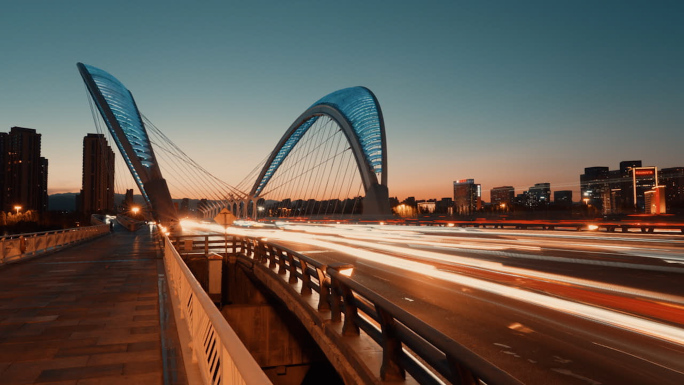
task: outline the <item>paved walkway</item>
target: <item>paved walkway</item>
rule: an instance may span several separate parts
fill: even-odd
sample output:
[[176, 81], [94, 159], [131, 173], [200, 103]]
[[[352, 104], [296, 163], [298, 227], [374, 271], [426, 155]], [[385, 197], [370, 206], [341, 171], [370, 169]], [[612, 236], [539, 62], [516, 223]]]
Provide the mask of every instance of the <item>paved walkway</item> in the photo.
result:
[[158, 255], [154, 241], [146, 227], [135, 233], [129, 233], [118, 226], [113, 234], [53, 254], [0, 268], [0, 383], [5, 385], [22, 384], [185, 384], [182, 359], [176, 356], [177, 336], [172, 316], [165, 307], [166, 295], [162, 261]]

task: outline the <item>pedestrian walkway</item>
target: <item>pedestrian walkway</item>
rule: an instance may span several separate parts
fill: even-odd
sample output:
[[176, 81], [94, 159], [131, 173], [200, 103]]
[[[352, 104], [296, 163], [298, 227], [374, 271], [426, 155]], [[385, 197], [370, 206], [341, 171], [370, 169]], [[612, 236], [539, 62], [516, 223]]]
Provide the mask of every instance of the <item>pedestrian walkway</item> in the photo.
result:
[[146, 226], [132, 234], [117, 225], [113, 234], [53, 254], [0, 268], [0, 383], [5, 385], [24, 384], [76, 384], [80, 385], [101, 384], [182, 384], [186, 382], [180, 354], [176, 354], [178, 343], [173, 316], [165, 307], [166, 295], [163, 261], [158, 253], [154, 238]]

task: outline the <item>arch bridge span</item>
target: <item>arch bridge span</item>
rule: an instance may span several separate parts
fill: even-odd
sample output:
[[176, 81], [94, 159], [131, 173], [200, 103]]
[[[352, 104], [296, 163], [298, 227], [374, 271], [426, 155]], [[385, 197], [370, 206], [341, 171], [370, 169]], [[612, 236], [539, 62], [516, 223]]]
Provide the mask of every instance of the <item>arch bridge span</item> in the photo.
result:
[[[351, 171], [356, 166], [364, 192], [362, 203], [362, 215], [376, 217], [391, 215], [387, 184], [387, 147], [383, 115], [376, 96], [366, 87], [351, 87], [332, 92], [317, 101], [306, 110], [292, 123], [269, 156], [249, 193], [234, 189], [215, 193], [220, 199], [208, 200], [202, 211], [205, 217], [212, 218], [222, 207], [228, 207], [239, 217], [257, 216], [257, 202], [265, 198], [265, 189], [276, 173], [310, 129], [322, 118], [335, 123], [341, 132], [340, 143], [346, 142], [354, 160], [349, 163]], [[135, 182], [156, 220], [168, 225], [178, 223], [178, 214], [173, 202], [166, 180], [162, 177], [161, 169], [145, 125], [132, 94], [120, 81], [107, 72], [94, 66], [78, 63], [77, 66], [92, 100], [107, 126]]]
[[333, 120], [341, 129], [353, 153], [365, 193], [363, 208], [363, 214], [367, 216], [382, 216], [391, 214], [389, 203], [387, 184], [387, 155], [386, 136], [382, 111], [375, 95], [367, 87], [352, 87], [336, 91], [320, 99], [300, 115], [287, 130], [270, 155], [255, 182], [249, 196], [255, 200], [259, 198], [276, 172], [307, 132], [320, 117], [326, 116]]

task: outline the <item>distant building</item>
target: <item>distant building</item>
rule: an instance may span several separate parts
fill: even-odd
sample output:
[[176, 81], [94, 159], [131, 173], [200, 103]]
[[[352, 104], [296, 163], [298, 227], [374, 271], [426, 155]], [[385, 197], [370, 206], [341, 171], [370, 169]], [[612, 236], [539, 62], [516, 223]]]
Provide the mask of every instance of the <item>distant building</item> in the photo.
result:
[[481, 184], [475, 184], [473, 179], [462, 179], [453, 182], [454, 194], [454, 215], [471, 215], [481, 209]]
[[649, 214], [666, 214], [665, 191], [664, 186], [657, 186], [652, 189], [644, 192], [645, 208], [645, 212]]
[[435, 212], [436, 208], [436, 200], [434, 199], [430, 199], [426, 201], [424, 200], [415, 202], [417, 203], [418, 212], [421, 214], [431, 214]]
[[[656, 167], [634, 167], [632, 170], [632, 179], [633, 197], [632, 202], [634, 202], [634, 206], [637, 211], [643, 211], [650, 214], [650, 208], [646, 201], [646, 192], [652, 190], [658, 186], [658, 173]], [[663, 190], [662, 197], [664, 203], [664, 192]]]
[[667, 207], [684, 208], [684, 167], [673, 167], [671, 168], [667, 168], [661, 169], [659, 173], [660, 185], [664, 186], [665, 190], [665, 198]]
[[635, 203], [633, 194], [632, 169], [637, 167], [641, 167], [642, 162], [639, 160], [620, 162], [620, 168], [617, 170], [611, 170], [607, 167], [593, 167], [585, 168], [585, 173], [580, 176], [580, 186], [581, 202], [585, 205], [594, 207], [606, 214], [612, 213], [633, 212]]
[[[682, 205], [684, 198], [684, 167], [676, 167], [664, 169], [659, 172], [656, 167], [643, 167], [641, 160], [634, 160], [620, 162], [620, 168], [616, 170], [610, 170], [606, 167], [595, 167], [585, 168], [585, 173], [580, 175], [581, 193], [581, 203], [597, 207], [604, 213], [642, 212], [649, 213], [654, 210], [651, 206], [653, 202], [664, 202], [666, 208], [672, 205]], [[658, 204], [657, 212], [664, 213], [665, 209]], [[655, 192], [656, 188], [662, 185], [664, 188], [662, 192]], [[646, 198], [647, 191], [653, 191], [650, 197]]]
[[515, 195], [514, 187], [510, 186], [503, 186], [499, 187], [496, 187], [490, 190], [490, 195], [491, 205], [496, 207], [502, 209], [510, 208], [514, 201]]
[[544, 183], [537, 183], [533, 186], [529, 188], [528, 192], [528, 196], [530, 200], [530, 204], [534, 207], [541, 206], [548, 206], [550, 202], [551, 193], [550, 187], [550, 183], [546, 182]]
[[589, 167], [585, 169], [585, 173], [580, 176], [580, 190], [582, 202], [587, 206], [602, 207], [602, 196], [606, 191], [610, 191], [610, 171], [608, 167]]
[[34, 129], [19, 127], [12, 127], [9, 134], [3, 132], [0, 136], [0, 148], [2, 152], [1, 162], [2, 166], [0, 185], [2, 189], [0, 200], [3, 212], [17, 211], [16, 207], [22, 207], [17, 210], [31, 210], [41, 213], [48, 210], [47, 182], [48, 178], [48, 160], [41, 156], [41, 135]]
[[132, 189], [126, 189], [125, 195], [121, 205], [120, 212], [124, 212], [125, 213], [131, 210], [132, 207], [135, 206], [134, 197], [134, 190]]
[[453, 199], [450, 197], [445, 197], [440, 200], [436, 202], [436, 208], [435, 213], [446, 214], [452, 214], [453, 212]]
[[83, 159], [81, 201], [80, 210], [86, 214], [99, 213], [112, 213], [114, 210], [114, 153], [108, 144], [103, 134], [94, 134], [90, 133], [83, 139]]
[[180, 209], [178, 211], [181, 216], [185, 216], [189, 215], [190, 211], [190, 209], [189, 198], [183, 198], [180, 205]]
[[558, 191], [554, 191], [554, 205], [562, 207], [568, 207], [572, 205], [572, 190], [560, 190]]

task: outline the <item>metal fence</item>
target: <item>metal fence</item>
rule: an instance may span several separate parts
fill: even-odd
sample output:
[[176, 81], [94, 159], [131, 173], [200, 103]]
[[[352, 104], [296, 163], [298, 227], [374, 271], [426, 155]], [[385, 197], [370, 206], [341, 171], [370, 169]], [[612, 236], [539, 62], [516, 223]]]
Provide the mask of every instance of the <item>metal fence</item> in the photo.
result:
[[44, 253], [58, 250], [63, 248], [110, 232], [109, 225], [95, 225], [54, 231], [11, 235], [5, 236], [0, 239], [0, 265], [6, 264], [18, 261], [27, 257], [33, 257]]
[[[202, 384], [270, 384], [270, 381], [256, 362], [183, 261], [179, 254], [175, 249], [168, 237], [164, 237], [164, 262], [172, 301], [177, 315], [178, 327], [184, 327], [190, 341], [180, 341], [184, 344], [191, 346], [192, 354], [191, 361], [198, 365]], [[181, 340], [186, 333], [179, 333]]]
[[519, 384], [520, 382], [511, 375], [385, 298], [347, 276], [353, 266], [344, 264], [326, 265], [312, 258], [259, 238], [230, 236], [225, 247], [224, 237], [199, 236], [174, 237], [175, 244], [185, 253], [190, 254], [200, 251], [223, 253], [222, 248], [238, 256], [238, 262], [250, 269], [255, 263], [267, 267], [271, 274], [299, 288], [299, 296], [308, 298], [315, 291], [318, 295], [317, 311], [321, 313], [330, 312], [330, 322], [342, 323], [341, 336], [359, 336], [362, 330], [382, 348], [382, 363], [380, 371], [377, 375], [383, 381], [400, 381], [406, 378], [407, 372], [421, 384], [440, 384], [446, 381], [455, 384]]

